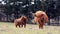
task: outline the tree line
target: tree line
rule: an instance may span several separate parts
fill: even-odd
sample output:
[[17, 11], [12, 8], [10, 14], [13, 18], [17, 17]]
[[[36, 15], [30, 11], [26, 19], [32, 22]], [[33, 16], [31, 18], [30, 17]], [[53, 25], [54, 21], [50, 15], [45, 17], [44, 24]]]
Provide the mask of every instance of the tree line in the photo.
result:
[[21, 16], [19, 15], [23, 15], [30, 16], [27, 18], [30, 18], [32, 19], [31, 15], [32, 17], [31, 13], [35, 13], [37, 10], [41, 10], [46, 12], [49, 18], [53, 18], [59, 16], [60, 16], [59, 13], [60, 15], [60, 1], [58, 0], [57, 1], [51, 0], [44, 0], [46, 1], [42, 0], [41, 1], [39, 0], [2, 0], [5, 1], [3, 2], [7, 4], [4, 5], [3, 3], [0, 7], [1, 9], [2, 7], [4, 11], [0, 11], [3, 13], [7, 15], [7, 20], [9, 15], [10, 17], [12, 13], [13, 15], [14, 13], [14, 17], [17, 18]]

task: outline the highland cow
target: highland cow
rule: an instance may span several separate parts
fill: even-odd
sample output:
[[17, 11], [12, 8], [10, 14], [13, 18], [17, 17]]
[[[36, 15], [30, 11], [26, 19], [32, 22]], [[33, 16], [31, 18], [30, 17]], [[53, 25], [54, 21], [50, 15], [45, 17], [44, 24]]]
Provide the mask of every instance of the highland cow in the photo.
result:
[[20, 27], [24, 27], [22, 26], [26, 27], [27, 17], [26, 16], [22, 16], [19, 18], [14, 20], [14, 23], [15, 27], [19, 26]]
[[39, 26], [39, 30], [40, 28], [43, 29], [43, 25], [48, 21], [48, 17], [46, 13], [42, 11], [37, 11], [34, 15], [34, 22]]

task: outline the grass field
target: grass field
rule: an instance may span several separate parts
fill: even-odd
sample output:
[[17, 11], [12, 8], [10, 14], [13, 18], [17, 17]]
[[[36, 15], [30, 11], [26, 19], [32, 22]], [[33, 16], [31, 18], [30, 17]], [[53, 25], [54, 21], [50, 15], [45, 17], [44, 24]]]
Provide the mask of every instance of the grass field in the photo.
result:
[[4, 22], [0, 22], [0, 34], [60, 34], [60, 26], [44, 26], [44, 29], [38, 29], [38, 26], [36, 25], [31, 24], [27, 24], [26, 28], [15, 28], [13, 24], [13, 23]]

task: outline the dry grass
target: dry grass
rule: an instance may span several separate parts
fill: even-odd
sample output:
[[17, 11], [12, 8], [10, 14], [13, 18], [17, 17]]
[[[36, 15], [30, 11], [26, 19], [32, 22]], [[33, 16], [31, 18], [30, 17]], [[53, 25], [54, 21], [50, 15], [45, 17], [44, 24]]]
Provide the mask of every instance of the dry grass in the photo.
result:
[[4, 22], [0, 22], [0, 34], [60, 34], [60, 26], [44, 26], [44, 29], [38, 29], [38, 26], [36, 25], [31, 24], [27, 24], [27, 27], [25, 28], [15, 28], [13, 24], [13, 23]]

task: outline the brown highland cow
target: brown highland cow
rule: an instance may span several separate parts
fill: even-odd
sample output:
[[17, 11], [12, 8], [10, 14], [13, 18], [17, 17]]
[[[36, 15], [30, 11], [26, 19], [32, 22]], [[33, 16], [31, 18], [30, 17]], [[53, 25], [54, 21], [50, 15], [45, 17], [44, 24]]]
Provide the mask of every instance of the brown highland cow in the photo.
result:
[[24, 27], [22, 26], [26, 27], [27, 17], [26, 16], [22, 16], [19, 18], [14, 20], [14, 24], [16, 28], [18, 26], [21, 27], [19, 26]]
[[48, 17], [46, 13], [42, 11], [36, 11], [36, 13], [34, 15], [34, 22], [39, 26], [39, 30], [40, 28], [43, 29], [44, 22], [45, 24], [48, 20]]

